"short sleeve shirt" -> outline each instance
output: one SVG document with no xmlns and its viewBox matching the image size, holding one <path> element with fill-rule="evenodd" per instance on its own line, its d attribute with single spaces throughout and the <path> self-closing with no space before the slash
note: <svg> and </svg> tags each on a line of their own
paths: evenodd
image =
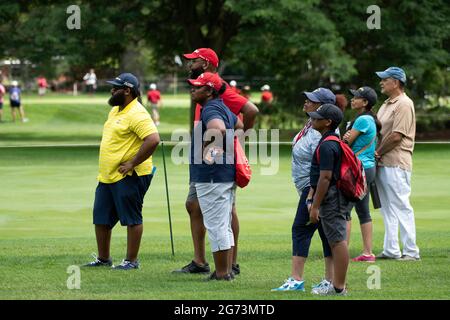
<svg viewBox="0 0 450 320">
<path fill-rule="evenodd" d="M 397 132 L 403 135 L 400 144 L 390 151 L 382 155 L 381 159 L 378 163 L 379 166 L 394 167 L 399 167 L 410 172 L 412 169 L 412 155 L 414 146 L 416 126 L 414 105 L 412 100 L 404 93 L 393 99 L 387 99 L 378 111 L 377 116 L 382 125 L 381 132 L 381 142 L 393 132 Z"/>
<path fill-rule="evenodd" d="M 119 107 L 113 107 L 104 126 L 100 148 L 99 163 L 99 171 L 98 180 L 103 183 L 114 183 L 124 178 L 124 177 L 118 170 L 121 163 L 132 160 L 136 155 L 143 143 L 144 138 L 154 133 L 157 133 L 157 129 L 148 112 L 135 98 L 131 103 L 126 106 L 123 110 L 119 111 Z M 153 168 L 152 157 L 150 157 L 134 168 L 138 176 L 146 175 L 151 173 Z M 127 174 L 132 175 L 132 171 Z"/>
<path fill-rule="evenodd" d="M 310 178 L 311 162 L 315 151 L 322 138 L 321 134 L 310 126 L 310 120 L 308 120 L 306 130 L 301 138 L 297 140 L 298 135 L 295 136 L 293 141 L 292 162 L 292 178 L 297 190 L 301 193 L 304 188 L 310 186 Z M 339 137 L 339 129 L 337 128 L 335 132 Z"/>
<path fill-rule="evenodd" d="M 190 165 L 190 182 L 217 183 L 231 182 L 235 181 L 234 149 L 232 147 L 234 137 L 233 130 L 236 124 L 237 118 L 223 102 L 222 99 L 214 99 L 207 102 L 202 109 L 200 121 L 195 126 L 191 144 Z M 208 164 L 204 161 L 203 156 L 204 133 L 207 131 L 207 123 L 214 119 L 219 119 L 224 122 L 226 129 L 230 129 L 222 139 L 223 152 L 218 156 L 213 164 Z M 217 161 L 219 156 L 221 160 Z"/>
<path fill-rule="evenodd" d="M 4 100 L 3 99 L 4 95 L 6 91 L 5 92 L 5 88 L 1 83 L 0 85 L 0 103 L 3 103 Z"/>
<path fill-rule="evenodd" d="M 262 93 L 261 98 L 262 102 L 269 103 L 271 102 L 273 98 L 273 94 L 271 92 L 267 91 L 266 91 Z"/>
<path fill-rule="evenodd" d="M 320 175 L 320 171 L 333 171 L 330 187 L 336 184 L 336 179 L 339 175 L 339 169 L 341 157 L 341 152 L 339 143 L 335 141 L 328 141 L 322 142 L 326 137 L 330 135 L 334 135 L 338 137 L 334 132 L 329 132 L 324 135 L 320 141 L 318 146 L 319 150 L 319 161 L 317 158 L 317 149 L 314 153 L 311 164 L 310 179 L 311 187 L 316 188 L 319 180 Z"/>
<path fill-rule="evenodd" d="M 376 137 L 376 126 L 374 118 L 370 115 L 364 115 L 358 117 L 354 123 L 352 128 L 360 132 L 360 134 L 355 140 L 352 145 L 352 150 L 355 154 L 357 153 L 368 145 L 369 145 L 365 150 L 358 155 L 358 157 L 361 161 L 365 169 L 373 168 L 375 165 L 375 159 Z"/>
<path fill-rule="evenodd" d="M 16 87 L 12 87 L 10 90 L 10 100 L 11 102 L 20 103 L 20 96 L 21 92 L 20 88 Z"/>
<path fill-rule="evenodd" d="M 161 99 L 160 92 L 157 90 L 149 90 L 147 93 L 147 97 L 149 102 L 153 104 L 157 104 L 160 100 Z"/>
</svg>

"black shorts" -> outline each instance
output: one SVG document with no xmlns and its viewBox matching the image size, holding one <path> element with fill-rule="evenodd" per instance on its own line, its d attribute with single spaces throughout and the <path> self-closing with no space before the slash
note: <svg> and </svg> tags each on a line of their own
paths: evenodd
<svg viewBox="0 0 450 320">
<path fill-rule="evenodd" d="M 10 107 L 13 108 L 19 108 L 21 105 L 21 103 L 16 101 L 12 101 L 11 99 L 10 103 Z"/>
<path fill-rule="evenodd" d="M 330 187 L 322 202 L 319 210 L 319 214 L 324 232 L 330 244 L 346 240 L 347 236 L 347 225 L 349 202 L 334 185 Z"/>
<path fill-rule="evenodd" d="M 139 176 L 134 172 L 132 176 L 127 176 L 121 180 L 115 183 L 107 184 L 99 182 L 96 190 L 93 213 L 93 223 L 96 225 L 107 225 L 112 229 L 118 221 L 124 226 L 142 224 L 142 210 L 144 197 L 150 185 L 153 175 L 149 175 Z"/>
</svg>

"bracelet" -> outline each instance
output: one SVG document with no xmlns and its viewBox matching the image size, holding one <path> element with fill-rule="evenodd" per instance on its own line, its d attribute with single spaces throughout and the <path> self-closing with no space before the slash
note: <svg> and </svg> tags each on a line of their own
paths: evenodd
<svg viewBox="0 0 450 320">
<path fill-rule="evenodd" d="M 312 204 L 313 203 L 313 199 L 306 199 L 306 204 L 309 205 L 307 204 Z"/>
</svg>

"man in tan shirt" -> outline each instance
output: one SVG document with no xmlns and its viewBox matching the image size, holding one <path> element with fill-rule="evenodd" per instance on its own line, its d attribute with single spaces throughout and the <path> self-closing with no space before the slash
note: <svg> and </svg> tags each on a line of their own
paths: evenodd
<svg viewBox="0 0 450 320">
<path fill-rule="evenodd" d="M 412 154 L 414 149 L 415 129 L 415 114 L 413 101 L 404 93 L 404 87 L 406 83 L 406 73 L 399 67 L 390 67 L 384 71 L 375 73 L 380 77 L 381 92 L 389 97 L 383 104 L 379 110 L 377 116 L 382 125 L 380 142 L 375 153 L 378 160 L 377 185 L 379 190 L 381 205 L 381 211 L 385 227 L 385 233 L 383 251 L 377 258 L 384 259 L 420 260 L 419 249 L 416 244 L 416 233 L 414 213 L 409 200 L 411 188 Z M 403 255 L 400 249 L 398 238 L 399 226 L 401 239 L 403 246 Z"/>
</svg>

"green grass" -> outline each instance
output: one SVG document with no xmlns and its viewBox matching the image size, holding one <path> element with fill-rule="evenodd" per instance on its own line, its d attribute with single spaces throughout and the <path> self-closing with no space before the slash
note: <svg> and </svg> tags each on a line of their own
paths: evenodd
<svg viewBox="0 0 450 320">
<path fill-rule="evenodd" d="M 111 108 L 107 103 L 109 96 L 105 94 L 100 94 L 93 97 L 83 95 L 75 97 L 68 95 L 61 95 L 51 94 L 44 97 L 39 97 L 35 95 L 24 95 L 23 102 L 26 116 L 31 121 L 27 123 L 12 123 L 8 102 L 4 107 L 4 123 L 0 123 L 0 146 L 12 146 L 84 144 L 100 144 L 103 125 Z M 163 107 L 161 111 L 161 122 L 160 133 L 164 139 L 169 139 L 173 129 L 189 129 L 188 122 L 190 101 L 186 94 L 181 94 L 176 96 L 170 95 L 163 97 Z"/>
<path fill-rule="evenodd" d="M 30 124 L 0 124 L 1 145 L 23 145 L 23 147 L 0 148 L 0 175 L 1 179 L 0 200 L 0 299 L 280 299 L 317 299 L 308 293 L 271 293 L 270 289 L 279 285 L 290 273 L 291 239 L 291 227 L 298 199 L 290 177 L 290 147 L 281 147 L 279 173 L 274 176 L 262 176 L 259 165 L 253 165 L 254 176 L 248 188 L 238 191 L 237 204 L 241 226 L 239 261 L 243 273 L 232 283 L 206 283 L 202 281 L 203 276 L 173 275 L 169 272 L 189 262 L 193 258 L 188 216 L 183 206 L 188 188 L 188 165 L 177 166 L 169 161 L 168 168 L 175 250 L 175 258 L 171 254 L 161 150 L 157 150 L 154 160 L 158 170 L 145 200 L 144 209 L 144 234 L 140 255 L 142 270 L 126 272 L 108 270 L 81 270 L 81 290 L 67 290 L 67 266 L 90 262 L 90 253 L 96 251 L 92 220 L 92 208 L 96 184 L 98 146 L 58 147 L 25 147 L 37 144 L 85 143 L 100 138 L 102 118 L 108 113 L 105 104 L 95 106 L 85 103 L 61 105 L 49 103 L 41 105 L 33 104 L 28 105 Z M 348 272 L 349 299 L 450 299 L 450 228 L 448 184 L 450 173 L 450 145 L 417 145 L 415 150 L 411 201 L 415 210 L 417 230 L 417 241 L 421 251 L 422 262 L 376 261 L 381 271 L 381 290 L 369 290 L 366 285 L 369 276 L 366 272 L 368 264 L 351 263 Z M 313 240 L 305 272 L 307 288 L 321 278 L 323 270 L 320 241 L 317 236 Z M 112 256 L 117 264 L 124 256 L 126 245 L 126 233 L 124 228 L 115 226 L 112 241 Z M 383 225 L 379 210 L 374 210 L 374 252 L 381 252 L 383 239 Z M 351 256 L 357 255 L 361 248 L 361 238 L 355 218 L 352 230 Z M 179 127 L 178 123 L 163 123 L 160 130 L 170 133 L 170 127 Z M 80 124 L 89 135 L 87 139 L 75 129 Z M 64 139 L 57 140 L 66 127 L 68 132 Z M 207 242 L 207 258 L 212 263 L 212 258 Z M 68 105 L 72 116 L 68 116 L 64 109 Z M 36 135 L 42 135 L 40 139 L 31 139 Z M 7 135 L 16 129 L 15 136 Z"/>
</svg>

